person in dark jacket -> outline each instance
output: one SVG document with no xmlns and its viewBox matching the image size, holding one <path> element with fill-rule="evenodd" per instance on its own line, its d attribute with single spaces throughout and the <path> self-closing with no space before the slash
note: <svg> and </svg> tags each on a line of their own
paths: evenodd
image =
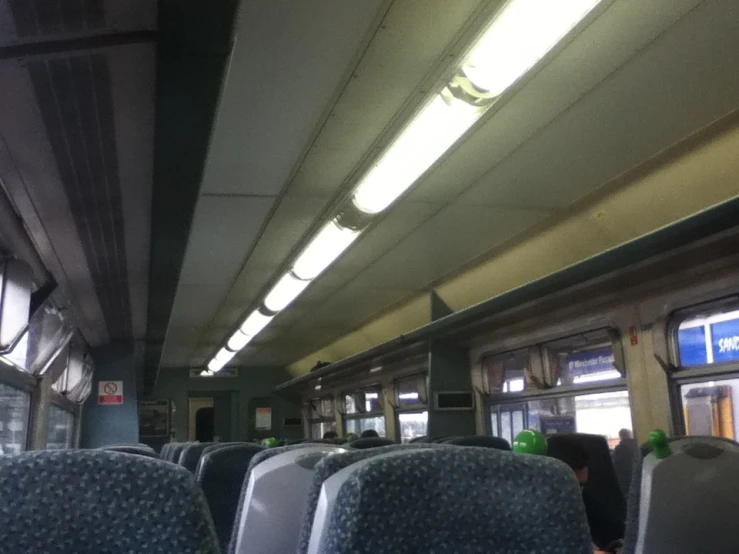
<svg viewBox="0 0 739 554">
<path fill-rule="evenodd" d="M 627 498 L 628 496 L 632 478 L 632 472 L 635 461 L 640 455 L 639 445 L 632 437 L 631 431 L 627 429 L 621 429 L 619 432 L 620 443 L 614 448 L 613 459 L 614 466 L 622 491 Z"/>
<path fill-rule="evenodd" d="M 573 471 L 582 489 L 582 495 L 592 539 L 595 546 L 602 550 L 609 548 L 613 543 L 623 538 L 625 524 L 613 516 L 613 511 L 588 488 L 588 452 L 578 441 L 561 438 L 555 443 L 550 444 L 546 455 L 560 460 L 567 464 Z"/>
</svg>

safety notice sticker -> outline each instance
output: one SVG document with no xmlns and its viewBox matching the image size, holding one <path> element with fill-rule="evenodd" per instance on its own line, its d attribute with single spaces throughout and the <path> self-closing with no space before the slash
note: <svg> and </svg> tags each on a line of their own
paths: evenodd
<svg viewBox="0 0 739 554">
<path fill-rule="evenodd" d="M 98 386 L 98 404 L 103 405 L 118 405 L 123 403 L 123 385 L 122 381 L 99 381 Z"/>
</svg>

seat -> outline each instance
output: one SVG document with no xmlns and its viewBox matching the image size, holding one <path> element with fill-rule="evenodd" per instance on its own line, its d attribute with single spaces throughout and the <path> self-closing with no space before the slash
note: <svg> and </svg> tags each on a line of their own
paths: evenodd
<svg viewBox="0 0 739 554">
<path fill-rule="evenodd" d="M 611 517 L 621 522 L 625 522 L 626 514 L 626 502 L 614 467 L 607 440 L 601 435 L 578 433 L 570 434 L 555 434 L 547 437 L 547 442 L 550 448 L 556 447 L 556 442 L 564 440 L 573 440 L 580 444 L 588 452 L 588 480 L 587 485 L 588 493 L 599 499 L 601 503 L 608 508 Z"/>
<path fill-rule="evenodd" d="M 125 453 L 132 454 L 153 458 L 159 458 L 159 456 L 154 449 L 147 446 L 129 445 L 116 445 L 112 446 L 101 447 L 101 450 L 113 451 Z"/>
<path fill-rule="evenodd" d="M 360 438 L 348 443 L 347 447 L 354 449 L 365 449 L 388 446 L 398 444 L 393 441 L 389 439 L 381 437 L 368 437 L 366 438 Z"/>
<path fill-rule="evenodd" d="M 103 450 L 62 450 L 58 451 L 36 451 L 0 458 L 0 489 L 3 493 L 0 503 L 0 543 L 3 552 L 26 553 L 125 554 L 132 552 L 173 552 L 193 554 L 215 554 L 219 552 L 217 540 L 205 499 L 193 476 L 185 470 L 159 460 Z"/>
<path fill-rule="evenodd" d="M 361 460 L 395 451 L 417 448 L 440 448 L 440 445 L 422 443 L 414 445 L 403 445 L 395 444 L 374 449 L 362 449 L 325 457 L 316 464 L 303 511 L 302 525 L 297 550 L 298 554 L 307 554 L 309 547 L 315 514 L 323 484 L 326 480 L 339 471 Z M 317 536 L 315 540 L 319 542 L 321 538 Z"/>
<path fill-rule="evenodd" d="M 456 445 L 457 446 L 469 446 L 489 448 L 510 451 L 511 447 L 507 440 L 503 438 L 491 436 L 481 436 L 477 436 L 455 437 L 444 441 L 444 444 Z"/>
<path fill-rule="evenodd" d="M 319 446 L 315 444 L 303 443 L 294 445 L 265 449 L 253 456 L 251 460 L 243 481 L 240 487 L 239 501 L 232 532 L 227 551 L 227 554 L 235 554 L 239 533 L 239 523 L 242 518 L 247 496 L 249 480 L 252 472 L 257 466 L 273 457 L 283 453 L 305 448 Z"/>
<path fill-rule="evenodd" d="M 160 459 L 169 461 L 168 460 L 168 456 L 173 444 L 174 443 L 165 443 L 160 450 L 159 455 Z"/>
<path fill-rule="evenodd" d="M 736 515 L 739 511 L 739 444 L 731 440 L 715 437 L 690 436 L 671 439 L 667 444 L 670 454 L 660 459 L 657 452 L 649 452 L 636 463 L 630 493 L 624 554 L 660 554 L 680 552 L 680 554 L 726 554 L 736 552 Z"/>
<path fill-rule="evenodd" d="M 428 443 L 429 441 L 428 437 L 427 435 L 423 435 L 414 438 L 409 441 L 409 443 Z"/>
<path fill-rule="evenodd" d="M 178 462 L 180 466 L 184 467 L 193 473 L 195 473 L 201 456 L 205 449 L 211 446 L 215 446 L 216 448 L 223 447 L 223 445 L 228 443 L 190 443 L 184 447 L 180 454 L 179 460 Z"/>
<path fill-rule="evenodd" d="M 196 479 L 200 484 L 211 512 L 219 542 L 224 552 L 227 547 L 233 528 L 238 506 L 242 483 L 252 458 L 264 449 L 260 445 L 245 443 L 239 444 L 225 445 L 220 448 L 209 447 L 205 449 L 199 463 L 196 474 Z"/>
<path fill-rule="evenodd" d="M 303 508 L 308 492 L 316 463 L 329 454 L 347 452 L 344 448 L 334 445 L 313 444 L 305 447 L 284 452 L 258 464 L 251 471 L 245 484 L 247 490 L 240 518 L 236 523 L 238 527 L 235 549 L 237 554 L 274 554 L 296 551 L 302 524 Z"/>
<path fill-rule="evenodd" d="M 182 451 L 187 445 L 192 443 L 174 443 L 169 453 L 169 457 L 167 461 L 169 461 L 175 464 L 179 464 L 179 459 Z"/>
<path fill-rule="evenodd" d="M 314 525 L 325 522 L 325 534 L 316 551 L 312 542 L 310 552 L 333 554 L 392 552 L 398 554 L 421 552 L 476 552 L 518 554 L 591 554 L 592 550 L 587 523 L 578 485 L 570 469 L 559 461 L 539 456 L 519 455 L 494 449 L 443 447 L 403 450 L 368 458 L 339 471 L 324 483 Z M 329 499 L 331 489 L 338 491 L 332 503 Z"/>
</svg>

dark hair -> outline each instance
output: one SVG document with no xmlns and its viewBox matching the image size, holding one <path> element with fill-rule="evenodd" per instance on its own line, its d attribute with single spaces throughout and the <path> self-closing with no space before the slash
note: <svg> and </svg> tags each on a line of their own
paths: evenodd
<svg viewBox="0 0 739 554">
<path fill-rule="evenodd" d="M 326 431 L 323 436 L 323 439 L 335 439 L 339 437 L 335 431 Z"/>
<path fill-rule="evenodd" d="M 560 460 L 568 465 L 575 471 L 583 469 L 587 467 L 589 457 L 588 452 L 577 440 L 572 437 L 564 435 L 548 437 L 548 444 L 547 455 Z"/>
<path fill-rule="evenodd" d="M 373 429 L 367 429 L 361 433 L 361 437 L 359 438 L 374 438 L 379 437 L 379 434 Z"/>
</svg>

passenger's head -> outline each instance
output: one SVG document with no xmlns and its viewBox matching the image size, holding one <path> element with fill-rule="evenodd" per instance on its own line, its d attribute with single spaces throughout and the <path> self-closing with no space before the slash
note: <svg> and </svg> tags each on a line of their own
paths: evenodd
<svg viewBox="0 0 739 554">
<path fill-rule="evenodd" d="M 588 480 L 588 452 L 579 442 L 571 437 L 561 435 L 549 439 L 548 446 L 547 455 L 560 460 L 568 465 L 574 472 L 580 484 L 585 484 Z"/>
<path fill-rule="evenodd" d="M 330 439 L 332 440 L 338 438 L 338 436 L 336 432 L 334 431 L 326 431 L 323 435 L 323 439 Z"/>
<path fill-rule="evenodd" d="M 619 431 L 619 436 L 621 440 L 625 440 L 633 438 L 632 437 L 631 431 L 628 429 L 624 428 Z"/>
<path fill-rule="evenodd" d="M 373 429 L 369 429 L 362 432 L 360 437 L 363 438 L 374 438 L 379 437 L 379 434 Z"/>
</svg>

